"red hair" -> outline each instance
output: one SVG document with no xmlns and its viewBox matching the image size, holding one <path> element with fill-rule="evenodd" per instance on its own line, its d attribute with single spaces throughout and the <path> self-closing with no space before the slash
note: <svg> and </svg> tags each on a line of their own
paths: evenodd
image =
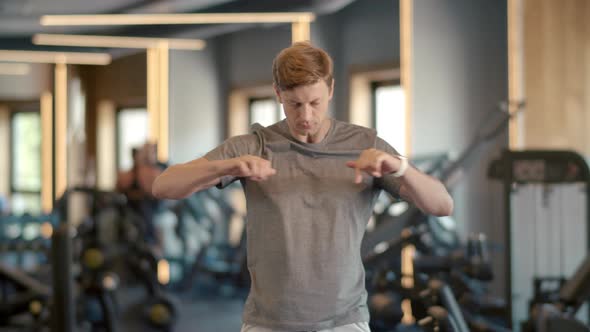
<svg viewBox="0 0 590 332">
<path fill-rule="evenodd" d="M 314 46 L 309 42 L 296 42 L 289 47 L 282 50 L 275 58 L 273 62 L 273 84 L 280 90 L 286 90 L 294 88 L 298 86 L 314 84 L 322 80 L 330 87 L 332 86 L 333 76 L 333 61 L 326 51 Z"/>
</svg>

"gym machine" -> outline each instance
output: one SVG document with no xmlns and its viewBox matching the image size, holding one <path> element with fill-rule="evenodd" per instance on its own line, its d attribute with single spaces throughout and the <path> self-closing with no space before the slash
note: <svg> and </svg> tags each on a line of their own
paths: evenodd
<svg viewBox="0 0 590 332">
<path fill-rule="evenodd" d="M 505 208 L 505 228 L 507 243 L 505 257 L 507 268 L 506 278 L 507 292 L 506 296 L 509 308 L 510 320 L 515 331 L 520 331 L 520 324 L 528 319 L 533 300 L 551 283 L 558 285 L 552 288 L 559 289 L 565 279 L 574 274 L 575 270 L 587 255 L 589 246 L 590 216 L 590 172 L 584 158 L 575 152 L 567 151 L 510 151 L 506 150 L 499 159 L 492 162 L 489 169 L 489 177 L 501 181 L 503 185 Z M 588 310 L 579 310 L 578 319 L 588 323 Z"/>
</svg>

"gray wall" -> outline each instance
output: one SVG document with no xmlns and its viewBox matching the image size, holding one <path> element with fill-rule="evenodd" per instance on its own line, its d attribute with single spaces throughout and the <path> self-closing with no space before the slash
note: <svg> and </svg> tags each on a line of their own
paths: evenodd
<svg viewBox="0 0 590 332">
<path fill-rule="evenodd" d="M 370 1 L 357 1 L 335 13 L 318 17 L 311 25 L 311 39 L 314 44 L 327 50 L 334 59 L 336 84 L 334 101 L 332 107 L 335 117 L 347 120 L 348 84 L 351 66 L 359 65 L 392 63 L 399 60 L 399 0 L 372 0 Z M 227 92 L 231 88 L 272 82 L 271 66 L 274 57 L 281 49 L 291 45 L 291 31 L 289 25 L 276 25 L 263 28 L 255 28 L 216 38 L 218 68 L 222 89 Z"/>
<path fill-rule="evenodd" d="M 215 59 L 211 47 L 200 52 L 182 51 L 170 51 L 170 65 L 169 69 L 170 75 L 169 96 L 170 160 L 174 163 L 183 162 L 197 158 L 217 145 L 221 129 L 221 110 L 219 104 L 220 95 L 217 83 L 217 73 L 215 69 Z"/>
<path fill-rule="evenodd" d="M 400 50 L 399 33 L 399 0 L 373 0 L 371 1 L 356 1 L 335 15 L 342 18 L 336 27 L 340 40 L 340 52 L 333 55 L 342 57 L 345 65 L 358 64 L 377 64 L 399 59 Z"/>
<path fill-rule="evenodd" d="M 273 27 L 251 29 L 231 34 L 224 39 L 226 46 L 224 55 L 229 57 L 228 62 L 229 66 L 226 78 L 231 87 L 240 87 L 258 83 L 267 83 L 272 82 L 272 74 L 271 69 L 274 56 L 282 49 L 289 46 L 291 42 L 291 33 L 290 26 L 286 25 L 271 26 Z"/>
<path fill-rule="evenodd" d="M 335 90 L 335 105 L 337 110 L 335 114 L 339 119 L 348 120 L 349 90 L 349 85 L 351 69 L 355 67 L 375 66 L 399 62 L 400 54 L 399 15 L 399 0 L 373 0 L 371 1 L 356 1 L 339 13 L 334 14 L 336 22 L 334 25 L 338 47 L 332 54 L 336 59 L 337 68 L 336 75 L 338 86 Z"/>
<path fill-rule="evenodd" d="M 456 153 L 461 152 L 471 140 L 484 116 L 494 109 L 499 101 L 507 100 L 507 50 L 506 1 L 468 0 L 439 0 L 435 1 L 419 0 L 414 2 L 413 24 L 414 34 L 413 55 L 414 91 L 412 140 L 413 150 L 416 154 L 451 150 Z M 496 140 L 480 148 L 473 158 L 473 165 L 466 170 L 466 176 L 453 192 L 455 199 L 455 216 L 464 235 L 475 232 L 485 232 L 493 243 L 504 245 L 504 231 L 501 192 L 499 185 L 486 179 L 486 170 L 489 162 L 502 148 L 507 147 L 507 131 L 504 131 Z M 502 253 L 497 250 L 494 254 L 497 288 L 503 289 L 503 278 Z"/>
</svg>

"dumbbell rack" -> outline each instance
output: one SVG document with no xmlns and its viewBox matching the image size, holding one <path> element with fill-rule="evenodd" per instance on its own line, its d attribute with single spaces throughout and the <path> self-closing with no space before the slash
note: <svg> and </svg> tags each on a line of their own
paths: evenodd
<svg viewBox="0 0 590 332">
<path fill-rule="evenodd" d="M 526 320 L 529 316 L 529 302 L 533 297 L 535 280 L 542 278 L 570 278 L 587 254 L 590 247 L 590 171 L 584 158 L 575 152 L 567 151 L 549 151 L 541 150 L 513 151 L 505 150 L 500 159 L 491 162 L 488 177 L 503 181 L 506 242 L 505 261 L 507 266 L 506 281 L 508 310 L 514 331 L 519 331 L 521 321 Z M 588 322 L 588 310 L 582 310 L 583 316 L 578 318 Z"/>
</svg>

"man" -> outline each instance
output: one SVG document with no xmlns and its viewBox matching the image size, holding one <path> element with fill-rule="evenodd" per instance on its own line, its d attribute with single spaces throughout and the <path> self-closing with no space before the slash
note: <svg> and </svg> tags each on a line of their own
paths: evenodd
<svg viewBox="0 0 590 332">
<path fill-rule="evenodd" d="M 160 251 L 162 244 L 158 233 L 155 226 L 154 218 L 159 206 L 159 202 L 152 194 L 152 186 L 156 177 L 162 173 L 161 168 L 156 164 L 155 155 L 155 144 L 146 143 L 140 148 L 132 148 L 133 167 L 130 170 L 119 173 L 116 186 L 117 190 L 125 194 L 128 201 L 128 206 L 140 216 L 144 222 L 145 239 L 156 251 Z"/>
<path fill-rule="evenodd" d="M 364 272 L 360 254 L 360 244 L 376 198 L 382 188 L 411 202 L 427 213 L 446 216 L 452 212 L 453 201 L 442 184 L 412 167 L 372 130 L 338 121 L 328 116 L 328 105 L 334 92 L 333 63 L 328 53 L 305 42 L 299 42 L 281 51 L 273 61 L 273 76 L 275 92 L 285 111 L 286 119 L 266 128 L 254 125 L 254 133 L 231 138 L 199 159 L 171 167 L 155 180 L 153 190 L 156 197 L 177 199 L 215 185 L 222 188 L 238 178 L 243 183 L 248 207 L 247 239 L 248 265 L 252 280 L 250 292 L 244 308 L 242 331 L 262 332 L 275 331 L 369 331 Z"/>
</svg>

